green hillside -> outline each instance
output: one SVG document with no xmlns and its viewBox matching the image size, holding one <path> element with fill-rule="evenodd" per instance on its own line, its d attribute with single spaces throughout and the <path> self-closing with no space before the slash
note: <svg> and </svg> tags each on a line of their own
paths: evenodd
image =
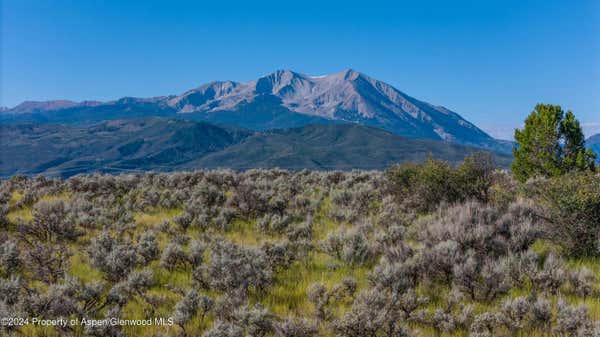
<svg viewBox="0 0 600 337">
<path fill-rule="evenodd" d="M 409 161 L 423 161 L 429 156 L 454 163 L 463 159 L 465 155 L 478 150 L 477 148 L 429 139 L 405 138 L 383 130 L 354 124 L 311 125 L 290 129 L 255 132 L 235 127 L 213 125 L 208 123 L 174 119 L 147 118 L 139 119 L 109 121 L 85 126 L 65 126 L 50 124 L 0 124 L 3 149 L 0 159 L 0 175 L 5 176 L 18 173 L 69 176 L 80 173 L 93 172 L 112 173 L 146 171 L 170 171 L 220 167 L 238 169 L 279 167 L 292 170 L 311 169 L 329 170 L 374 169 L 383 169 L 394 163 Z M 495 161 L 502 166 L 507 166 L 511 159 L 507 154 L 494 154 Z"/>
</svg>

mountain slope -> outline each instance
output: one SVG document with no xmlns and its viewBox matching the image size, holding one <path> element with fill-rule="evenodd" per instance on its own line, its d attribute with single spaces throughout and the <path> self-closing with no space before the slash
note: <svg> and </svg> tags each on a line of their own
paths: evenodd
<svg viewBox="0 0 600 337">
<path fill-rule="evenodd" d="M 380 129 L 352 124 L 335 124 L 333 125 L 314 125 L 282 130 L 274 130 L 255 134 L 239 143 L 217 152 L 211 153 L 204 157 L 185 165 L 189 167 L 226 167 L 238 169 L 279 167 L 293 170 L 306 169 L 328 170 L 337 169 L 345 170 L 352 169 L 383 169 L 394 163 L 409 161 L 423 161 L 429 156 L 453 162 L 461 161 L 466 154 L 477 151 L 477 148 L 429 139 L 418 139 L 402 137 Z M 509 155 L 495 154 L 495 159 L 498 164 L 506 166 L 512 161 Z"/>
<path fill-rule="evenodd" d="M 120 121 L 111 121 L 84 127 L 73 127 L 57 125 L 47 125 L 25 124 L 12 125 L 0 124 L 0 134 L 3 147 L 0 157 L 0 175 L 5 176 L 17 173 L 34 174 L 38 173 L 68 175 L 99 170 L 105 172 L 118 172 L 130 170 L 143 170 L 169 168 L 212 152 L 221 150 L 249 136 L 251 132 L 234 128 L 218 127 L 210 124 L 179 120 L 169 120 L 157 118 L 148 118 Z"/>
<path fill-rule="evenodd" d="M 353 70 L 347 70 L 326 76 L 309 76 L 286 70 L 279 70 L 253 81 L 242 83 L 227 81 L 212 82 L 175 96 L 164 96 L 146 99 L 128 98 L 103 103 L 93 102 L 76 103 L 65 101 L 27 102 L 0 114 L 0 121 L 7 122 L 24 121 L 57 123 L 84 122 L 147 116 L 179 117 L 216 123 L 232 124 L 256 130 L 265 130 L 275 128 L 286 128 L 311 124 L 325 124 L 349 122 L 378 127 L 406 137 L 444 140 L 486 148 L 509 150 L 503 143 L 497 141 L 456 113 L 444 108 L 418 100 L 385 83 Z"/>
<path fill-rule="evenodd" d="M 139 98 L 124 97 L 118 100 L 103 103 L 97 102 L 84 102 L 72 104 L 68 103 L 64 105 L 59 101 L 37 102 L 30 104 L 23 103 L 12 109 L 7 110 L 0 114 L 0 123 L 47 123 L 86 124 L 108 120 L 113 120 L 133 118 L 138 118 L 151 116 L 156 117 L 174 117 L 177 115 L 175 110 L 165 104 L 165 97 L 161 97 L 145 99 Z M 43 106 L 63 106 L 59 108 L 44 109 Z"/>
<path fill-rule="evenodd" d="M 290 129 L 255 132 L 233 127 L 217 126 L 202 122 L 185 121 L 176 119 L 146 118 L 142 119 L 110 121 L 86 126 L 37 125 L 33 124 L 0 125 L 0 132 L 3 149 L 0 153 L 0 176 L 6 176 L 18 173 L 59 175 L 66 176 L 87 172 L 108 172 L 113 173 L 150 170 L 165 171 L 189 169 L 226 167 L 235 169 L 277 167 L 292 169 L 383 169 L 395 162 L 424 160 L 428 155 L 454 162 L 461 160 L 466 154 L 478 150 L 473 147 L 427 139 L 412 139 L 399 136 L 383 130 L 354 124 L 312 125 Z M 495 155 L 498 163 L 506 166 L 510 159 L 508 155 Z"/>
</svg>

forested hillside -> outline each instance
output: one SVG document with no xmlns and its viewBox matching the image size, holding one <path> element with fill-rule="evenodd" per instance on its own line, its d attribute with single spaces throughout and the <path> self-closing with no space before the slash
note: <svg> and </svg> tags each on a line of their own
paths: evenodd
<svg viewBox="0 0 600 337">
<path fill-rule="evenodd" d="M 456 163 L 479 148 L 448 142 L 430 139 L 407 138 L 379 129 L 356 124 L 310 125 L 294 128 L 256 132 L 235 127 L 176 119 L 152 118 L 141 118 L 103 122 L 81 126 L 45 124 L 0 124 L 0 140 L 2 147 L 0 154 L 0 176 L 5 177 L 16 174 L 38 174 L 67 177 L 82 173 L 112 173 L 154 171 L 164 172 L 182 170 L 226 168 L 237 169 L 264 168 L 339 170 L 362 169 L 384 169 L 394 163 L 409 161 L 422 161 L 429 157 L 446 160 Z M 503 153 L 493 153 L 496 164 L 507 168 L 512 159 L 510 155 Z"/>
</svg>

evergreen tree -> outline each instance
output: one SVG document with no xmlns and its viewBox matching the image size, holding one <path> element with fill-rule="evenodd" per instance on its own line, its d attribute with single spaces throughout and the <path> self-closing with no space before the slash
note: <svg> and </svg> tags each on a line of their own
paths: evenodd
<svg viewBox="0 0 600 337">
<path fill-rule="evenodd" d="M 521 130 L 515 130 L 515 138 L 517 145 L 513 151 L 515 159 L 511 167 L 513 172 L 517 179 L 524 181 L 531 177 L 538 176 L 556 176 L 572 170 L 586 170 L 595 168 L 594 162 L 595 156 L 590 150 L 586 150 L 583 133 L 579 123 L 571 111 L 565 113 L 560 106 L 539 103 L 525 121 L 525 127 Z"/>
<path fill-rule="evenodd" d="M 590 150 L 585 148 L 585 139 L 579 122 L 571 111 L 567 111 L 565 117 L 562 121 L 560 127 L 560 131 L 564 138 L 562 166 L 565 171 L 578 170 L 594 169 L 594 164 L 595 154 Z"/>
</svg>

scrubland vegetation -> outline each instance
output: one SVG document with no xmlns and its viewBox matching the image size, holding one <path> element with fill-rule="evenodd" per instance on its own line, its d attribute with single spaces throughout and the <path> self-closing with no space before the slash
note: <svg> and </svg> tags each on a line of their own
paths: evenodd
<svg viewBox="0 0 600 337">
<path fill-rule="evenodd" d="M 122 326 L 84 327 L 3 326 L 0 335 L 29 336 L 280 336 L 299 337 L 322 336 L 599 336 L 600 326 L 600 260 L 599 255 L 600 205 L 600 176 L 593 172 L 571 172 L 554 178 L 535 178 L 519 183 L 508 172 L 497 170 L 487 156 L 477 153 L 455 167 L 438 160 L 395 166 L 386 171 L 318 172 L 313 171 L 253 170 L 238 173 L 225 170 L 162 174 L 82 175 L 63 180 L 57 178 L 16 176 L 0 184 L 0 317 L 148 319 L 154 317 L 172 317 L 173 326 Z"/>
</svg>

